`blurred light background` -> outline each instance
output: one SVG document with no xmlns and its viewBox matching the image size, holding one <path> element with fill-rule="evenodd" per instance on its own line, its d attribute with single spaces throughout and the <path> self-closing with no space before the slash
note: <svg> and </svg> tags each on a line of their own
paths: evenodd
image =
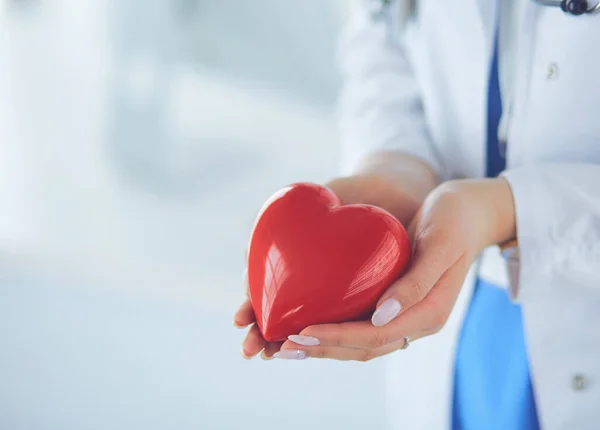
<svg viewBox="0 0 600 430">
<path fill-rule="evenodd" d="M 232 313 L 243 297 L 244 250 L 255 214 L 267 197 L 280 187 L 294 181 L 323 181 L 337 173 L 338 153 L 334 106 L 339 83 L 336 66 L 336 39 L 348 5 L 347 0 L 0 0 L 0 428 L 7 430 L 193 429 L 212 430 L 385 428 L 384 399 L 381 363 L 298 362 L 243 360 L 239 346 L 244 333 L 231 327 Z"/>
</svg>

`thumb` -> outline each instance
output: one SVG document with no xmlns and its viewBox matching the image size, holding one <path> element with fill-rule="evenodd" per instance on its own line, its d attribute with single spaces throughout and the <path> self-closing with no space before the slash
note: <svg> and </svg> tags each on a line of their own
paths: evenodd
<svg viewBox="0 0 600 430">
<path fill-rule="evenodd" d="M 447 264 L 448 259 L 444 255 L 443 244 L 432 244 L 428 246 L 419 241 L 415 245 L 415 253 L 409 270 L 398 280 L 390 286 L 380 299 L 371 320 L 373 326 L 382 326 L 387 324 L 395 318 L 403 311 L 423 300 L 446 271 L 453 264 Z"/>
</svg>

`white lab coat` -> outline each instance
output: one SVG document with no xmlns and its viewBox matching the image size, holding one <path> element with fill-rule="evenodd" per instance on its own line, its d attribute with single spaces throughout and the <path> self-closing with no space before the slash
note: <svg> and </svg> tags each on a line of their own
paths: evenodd
<svg viewBox="0 0 600 430">
<path fill-rule="evenodd" d="M 363 1 L 354 8 L 342 46 L 342 66 L 345 82 L 340 108 L 341 135 L 344 148 L 343 172 L 350 173 L 360 158 L 371 151 L 395 149 L 421 157 L 437 168 L 443 178 L 482 177 L 485 167 L 486 112 L 487 82 L 497 14 L 501 14 L 499 60 L 504 113 L 500 133 L 507 141 L 507 176 L 514 193 L 520 249 L 520 280 L 513 298 L 521 303 L 538 412 L 543 430 L 600 429 L 600 123 L 598 117 L 600 98 L 600 15 L 568 16 L 556 7 L 545 7 L 528 0 L 503 1 L 503 10 L 496 10 L 495 2 L 484 0 L 422 0 L 407 17 L 408 1 L 392 4 L 388 19 L 372 19 L 372 12 L 378 8 L 379 1 Z M 454 348 L 472 288 L 474 269 L 465 285 L 449 321 L 441 333 L 415 342 L 410 349 L 388 356 L 388 406 L 391 429 L 438 430 L 450 428 Z"/>
</svg>

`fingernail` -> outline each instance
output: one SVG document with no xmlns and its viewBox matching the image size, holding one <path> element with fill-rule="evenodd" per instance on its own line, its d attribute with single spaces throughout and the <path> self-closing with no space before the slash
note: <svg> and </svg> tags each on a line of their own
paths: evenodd
<svg viewBox="0 0 600 430">
<path fill-rule="evenodd" d="M 245 351 L 242 348 L 241 353 L 244 359 L 249 360 L 252 358 L 251 356 L 247 355 Z"/>
<path fill-rule="evenodd" d="M 287 337 L 291 341 L 300 345 L 307 346 L 316 346 L 320 344 L 320 343 L 319 339 L 309 336 L 295 335 L 291 335 Z"/>
<path fill-rule="evenodd" d="M 374 313 L 372 317 L 372 324 L 375 326 L 381 326 L 385 325 L 395 318 L 399 314 L 401 310 L 401 305 L 396 299 L 392 298 L 387 298 L 377 309 Z"/>
<path fill-rule="evenodd" d="M 306 354 L 304 351 L 300 350 L 295 350 L 288 349 L 284 350 L 281 350 L 273 355 L 274 358 L 284 359 L 299 360 L 304 359 L 306 358 Z"/>
<path fill-rule="evenodd" d="M 275 357 L 271 356 L 267 356 L 264 350 L 262 350 L 260 355 L 263 360 L 271 360 Z"/>
<path fill-rule="evenodd" d="M 247 268 L 245 268 L 243 274 L 244 289 L 248 287 L 248 273 Z"/>
</svg>

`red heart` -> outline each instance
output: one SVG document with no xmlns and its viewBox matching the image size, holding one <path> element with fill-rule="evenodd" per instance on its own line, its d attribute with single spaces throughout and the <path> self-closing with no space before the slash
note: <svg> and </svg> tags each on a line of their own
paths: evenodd
<svg viewBox="0 0 600 430">
<path fill-rule="evenodd" d="M 329 189 L 315 184 L 295 184 L 276 193 L 261 210 L 251 236 L 248 257 L 248 271 L 249 293 L 259 328 L 267 341 L 281 341 L 311 325 L 365 319 L 374 311 L 377 301 L 389 285 L 399 277 L 409 262 L 411 254 L 408 236 L 401 223 L 386 211 L 370 205 L 342 205 L 340 199 Z"/>
</svg>

